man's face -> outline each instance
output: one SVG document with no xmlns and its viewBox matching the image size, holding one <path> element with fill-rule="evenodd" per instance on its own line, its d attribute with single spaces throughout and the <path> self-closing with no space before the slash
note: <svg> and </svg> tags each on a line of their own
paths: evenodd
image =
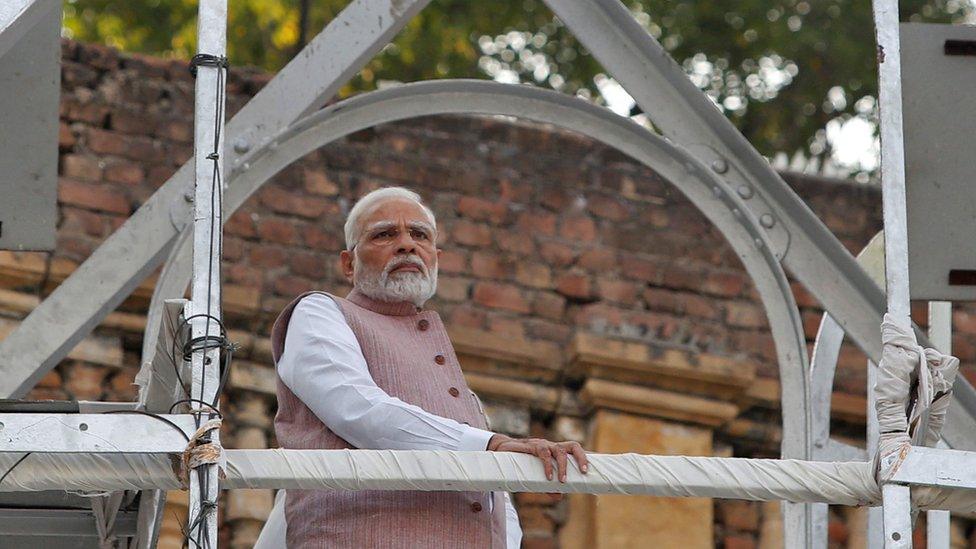
<svg viewBox="0 0 976 549">
<path fill-rule="evenodd" d="M 395 198 L 384 201 L 359 219 L 360 237 L 353 250 L 340 252 L 340 260 L 344 275 L 364 294 L 383 301 L 411 301 L 419 305 L 431 297 L 436 290 L 437 262 L 440 251 L 436 247 L 436 233 L 423 209 L 411 200 Z"/>
</svg>

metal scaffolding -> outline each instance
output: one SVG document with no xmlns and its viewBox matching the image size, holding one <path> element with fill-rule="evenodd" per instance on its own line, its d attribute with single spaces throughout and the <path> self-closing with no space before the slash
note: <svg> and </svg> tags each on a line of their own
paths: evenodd
<svg viewBox="0 0 976 549">
<path fill-rule="evenodd" d="M 481 81 L 447 80 L 417 83 L 359 95 L 323 109 L 324 104 L 431 0 L 354 0 L 225 126 L 222 115 L 227 0 L 201 0 L 197 68 L 194 159 L 183 166 L 0 344 L 0 394 L 19 399 L 157 267 L 163 266 L 150 306 L 142 359 L 147 368 L 138 403 L 96 403 L 55 417 L 61 426 L 39 439 L 1 438 L 0 453 L 183 454 L 187 438 L 200 445 L 218 448 L 217 412 L 221 350 L 226 345 L 220 322 L 220 228 L 224 220 L 271 177 L 306 154 L 347 134 L 387 122 L 432 114 L 501 114 L 544 122 L 590 136 L 654 169 L 679 189 L 721 231 L 753 279 L 767 313 L 776 348 L 782 387 L 783 457 L 811 461 L 866 461 L 869 454 L 829 438 L 830 396 L 840 346 L 846 335 L 876 364 L 882 352 L 877 330 L 885 310 L 910 324 L 906 209 L 897 4 L 896 0 L 874 0 L 880 56 L 885 240 L 869 244 L 859 261 L 877 266 L 883 246 L 888 302 L 875 274 L 858 263 L 753 147 L 705 97 L 619 0 L 544 0 L 554 12 L 625 89 L 659 129 L 661 136 L 595 105 L 553 91 Z M 877 517 L 872 521 L 877 543 L 892 547 L 911 546 L 910 486 L 975 488 L 976 391 L 960 376 L 953 389 L 956 401 L 942 435 L 948 450 L 914 448 L 899 472 L 884 487 L 884 542 Z M 216 546 L 217 462 L 205 462 L 189 476 L 191 537 Z M 827 509 L 824 503 L 784 503 L 787 547 L 821 547 L 826 545 Z M 124 518 L 135 525 L 132 546 L 154 545 L 167 481 L 141 489 L 139 516 Z M 788 269 L 826 308 L 812 357 L 808 359 L 801 318 L 786 275 Z M 117 516 L 122 500 L 132 500 L 133 490 L 115 490 L 90 502 L 103 539 L 124 521 Z M 12 45 L 43 2 L 21 1 L 27 9 L 0 15 L 0 59 Z M 949 305 L 932 303 L 930 338 L 941 350 L 949 352 Z M 948 547 L 948 513 L 929 514 L 930 547 Z M 151 412 L 173 423 L 183 436 L 156 419 L 133 414 L 107 416 L 95 408 Z M 185 325 L 191 330 L 183 356 L 166 355 Z M 24 413 L 0 413 L 0 425 L 15 425 L 28 419 Z M 179 300 L 192 281 L 192 301 Z M 90 443 L 95 436 L 112 440 L 112 445 Z M 170 413 L 180 403 L 183 413 Z"/>
</svg>

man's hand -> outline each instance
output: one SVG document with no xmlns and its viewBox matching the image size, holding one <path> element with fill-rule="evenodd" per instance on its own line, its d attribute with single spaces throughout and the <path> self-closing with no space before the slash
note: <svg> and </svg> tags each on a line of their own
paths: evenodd
<svg viewBox="0 0 976 549">
<path fill-rule="evenodd" d="M 556 463 L 559 482 L 566 482 L 567 474 L 568 456 L 573 455 L 582 473 L 587 473 L 588 467 L 588 461 L 582 446 L 576 441 L 556 442 L 536 438 L 514 439 L 502 434 L 495 434 L 490 439 L 487 447 L 488 451 L 514 452 L 535 455 L 543 461 L 546 476 L 548 480 L 553 480 L 553 459 Z"/>
</svg>

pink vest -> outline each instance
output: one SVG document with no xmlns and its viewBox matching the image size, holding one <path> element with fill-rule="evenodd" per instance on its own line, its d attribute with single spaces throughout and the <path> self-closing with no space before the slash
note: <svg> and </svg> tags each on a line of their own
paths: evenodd
<svg viewBox="0 0 976 549">
<path fill-rule="evenodd" d="M 294 549 L 312 547 L 347 548 L 455 548 L 468 547 L 501 548 L 505 547 L 505 512 L 501 493 L 494 493 L 493 511 L 489 512 L 489 492 L 366 491 L 350 492 L 310 490 L 288 490 L 285 507 L 288 547 Z M 433 311 L 420 310 L 408 302 L 390 303 L 373 300 L 354 290 L 344 299 L 333 296 L 361 347 L 371 374 L 378 386 L 392 396 L 437 415 L 486 430 L 486 420 L 477 398 L 467 386 L 451 343 L 439 315 Z M 284 448 L 305 449 L 343 449 L 354 447 L 330 430 L 278 377 L 277 383 L 278 410 L 274 421 L 278 443 Z M 286 332 L 293 309 L 301 299 L 314 291 L 299 296 L 283 309 L 275 322 L 271 335 L 275 362 L 283 353 Z"/>
</svg>

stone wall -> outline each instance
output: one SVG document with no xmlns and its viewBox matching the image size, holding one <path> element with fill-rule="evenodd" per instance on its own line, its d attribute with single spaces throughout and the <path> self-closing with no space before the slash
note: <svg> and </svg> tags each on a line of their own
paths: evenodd
<svg viewBox="0 0 976 549">
<path fill-rule="evenodd" d="M 222 437 L 230 448 L 273 447 L 274 378 L 267 337 L 273 317 L 293 295 L 314 287 L 342 293 L 349 288 L 336 269 L 344 215 L 357 197 L 381 185 L 407 185 L 424 195 L 438 216 L 442 255 L 438 296 L 430 303 L 446 319 L 471 387 L 485 399 L 495 429 L 513 434 L 580 440 L 594 451 L 766 456 L 777 454 L 780 434 L 777 369 L 766 317 L 751 281 L 721 235 L 676 190 L 654 172 L 589 139 L 547 127 L 484 117 L 434 117 L 387 125 L 355 134 L 321 149 L 274 178 L 228 220 L 224 240 L 225 313 L 233 341 L 240 343 L 223 406 L 228 417 Z M 0 252 L 0 336 L 8 332 L 138 208 L 191 155 L 193 83 L 183 61 L 124 55 L 101 46 L 63 42 L 58 244 L 54 254 Z M 546 497 L 522 493 L 516 497 L 528 547 L 623 547 L 682 538 L 687 546 L 772 547 L 780 537 L 775 504 L 575 496 L 553 506 Z M 153 275 L 30 393 L 33 399 L 132 400 Z M 881 228 L 880 194 L 873 188 L 787 174 L 787 180 L 852 252 L 858 250 Z M 837 429 L 858 444 L 864 423 L 865 358 L 848 345 L 842 352 L 833 396 Z M 250 547 L 271 504 L 268 491 L 224 493 L 222 540 L 234 547 Z M 228 78 L 228 110 L 232 116 L 271 76 L 235 68 Z M 958 308 L 954 314 L 956 352 L 967 364 L 976 356 L 976 311 Z M 794 283 L 808 340 L 812 342 L 821 313 L 816 299 Z M 832 513 L 831 539 L 835 546 L 860 546 L 847 529 L 851 511 Z M 179 531 L 169 510 L 161 547 L 179 543 Z M 621 527 L 636 520 L 655 525 L 650 533 Z M 185 513 L 185 497 L 170 495 L 171 511 Z"/>
</svg>

